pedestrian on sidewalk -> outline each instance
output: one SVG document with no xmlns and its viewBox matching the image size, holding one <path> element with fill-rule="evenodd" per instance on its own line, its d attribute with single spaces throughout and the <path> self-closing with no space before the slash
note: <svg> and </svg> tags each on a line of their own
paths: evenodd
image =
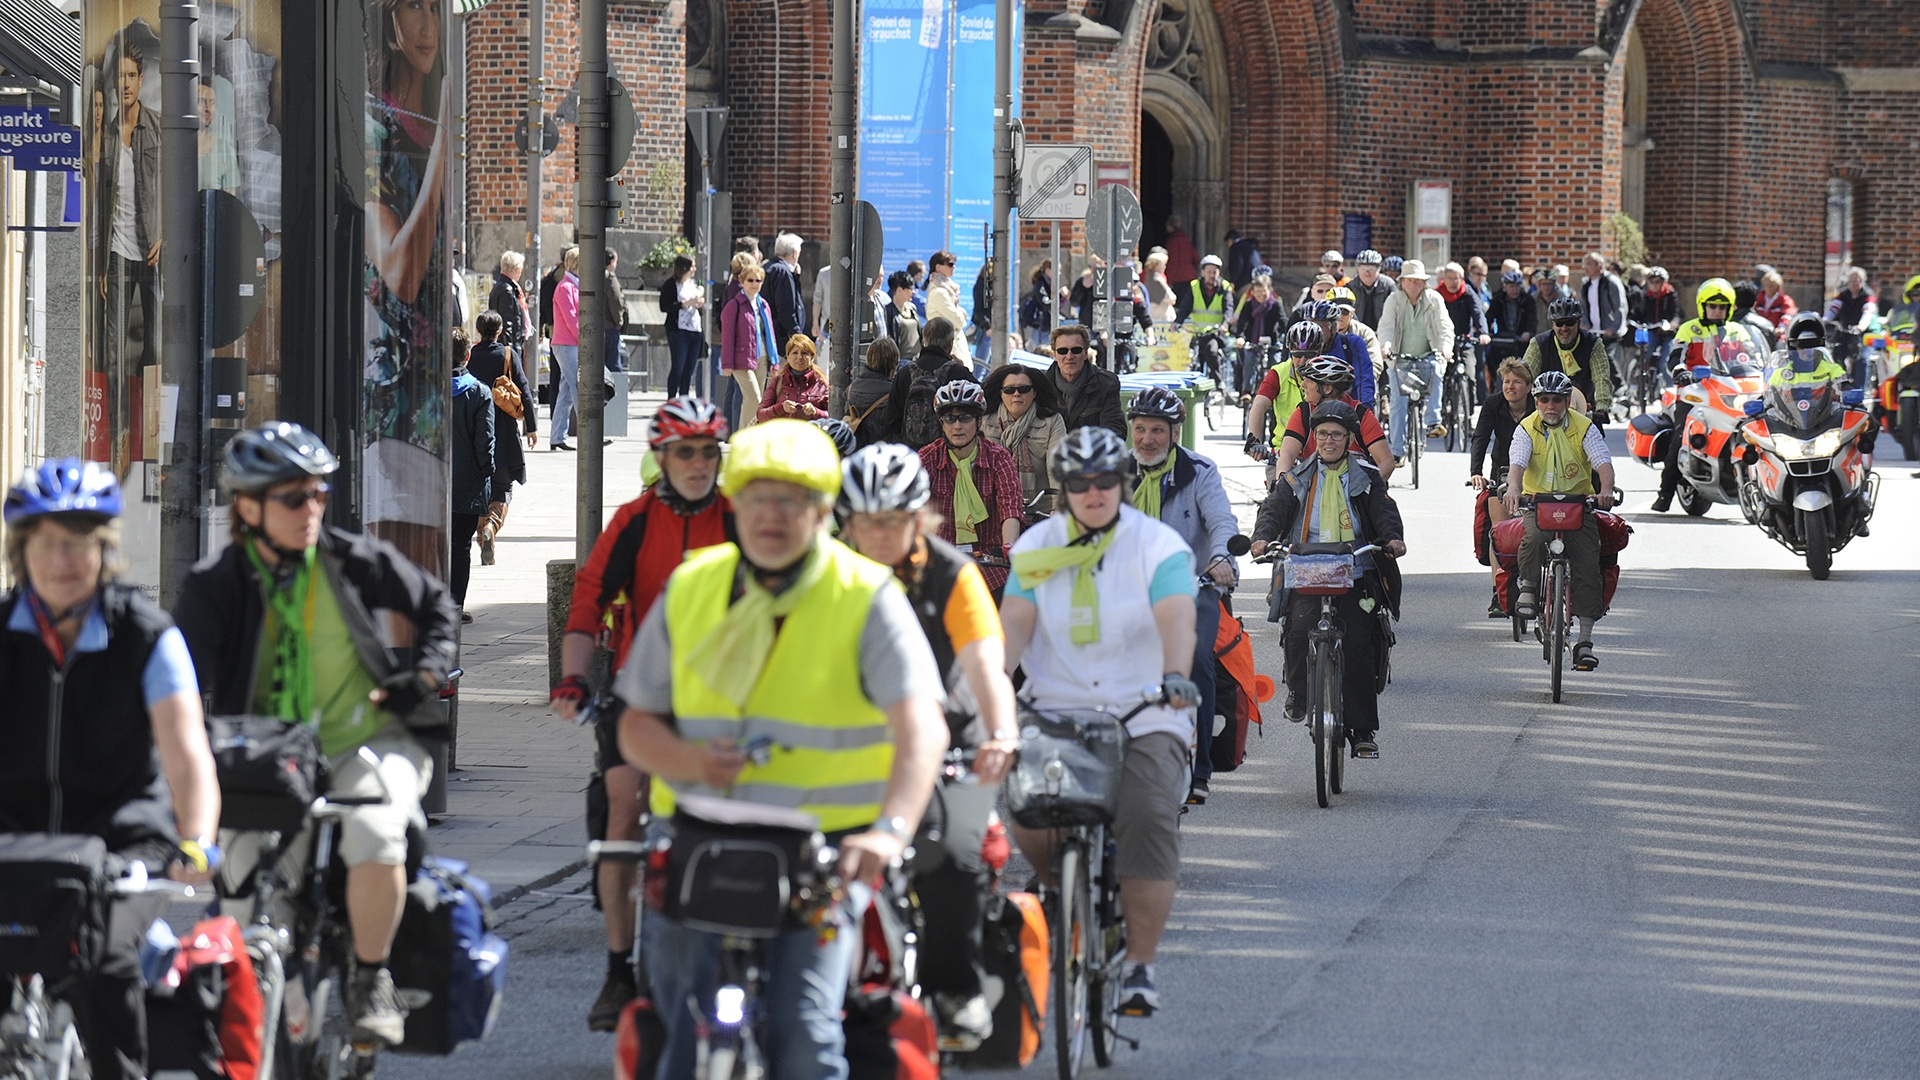
<svg viewBox="0 0 1920 1080">
<path fill-rule="evenodd" d="M 738 420 L 732 424 L 734 431 L 751 425 L 761 397 L 762 375 L 778 354 L 770 306 L 761 294 L 767 273 L 745 253 L 734 256 L 733 268 L 740 288 L 727 302 L 721 317 L 721 366 L 723 373 L 732 375 L 734 393 L 727 397 L 727 413 Z"/>
<path fill-rule="evenodd" d="M 823 373 L 816 363 L 817 353 L 813 341 L 803 334 L 795 334 L 788 339 L 784 359 L 770 376 L 759 403 L 756 422 L 780 418 L 811 420 L 826 416 L 829 403 L 829 387 Z"/>
<path fill-rule="evenodd" d="M 552 411 L 550 450 L 572 451 L 568 438 L 572 430 L 573 412 L 577 398 L 579 346 L 579 247 L 568 247 L 562 259 L 563 274 L 554 292 L 552 347 L 558 369 Z"/>
<path fill-rule="evenodd" d="M 671 398 L 692 392 L 698 364 L 706 347 L 701 314 L 707 293 L 695 278 L 695 261 L 688 255 L 678 255 L 673 262 L 668 280 L 661 286 L 660 301 L 663 312 L 668 316 L 666 326 L 670 357 L 667 391 Z"/>
<path fill-rule="evenodd" d="M 627 326 L 627 316 L 622 285 L 618 276 L 618 253 L 610 248 L 606 254 L 604 305 L 606 346 L 602 362 L 609 373 L 627 371 L 620 338 Z"/>
<path fill-rule="evenodd" d="M 503 527 L 512 498 L 512 485 L 527 483 L 525 449 L 533 449 L 537 441 L 537 414 L 526 375 L 525 357 L 502 340 L 503 320 L 496 311 L 481 312 L 475 323 L 481 341 L 468 353 L 468 372 L 491 392 L 494 402 L 494 470 L 490 486 L 486 520 L 480 524 L 478 535 L 482 565 L 494 565 L 494 542 Z M 519 395 L 520 415 L 516 416 L 510 409 L 501 405 L 498 380 L 505 376 Z M 525 448 L 519 438 L 524 427 Z"/>
<path fill-rule="evenodd" d="M 551 692 L 551 708 L 568 721 L 592 698 L 588 675 L 596 649 L 611 650 L 613 671 L 625 664 L 635 631 L 688 551 L 725 542 L 734 531 L 729 503 L 716 492 L 721 443 L 729 429 L 713 404 L 683 395 L 664 403 L 649 426 L 650 450 L 663 478 L 620 508 L 598 538 L 585 566 L 577 572 L 562 649 L 562 680 Z M 634 904 L 635 866 L 610 860 L 599 864 L 597 902 L 605 915 L 609 971 L 587 1019 L 590 1031 L 614 1031 L 621 1008 L 637 995 L 638 978 L 632 964 L 638 912 Z M 608 710 L 595 727 L 596 759 L 588 788 L 589 832 L 592 839 L 638 840 L 645 776 L 624 761 L 616 745 L 618 710 Z"/>
<path fill-rule="evenodd" d="M 495 470 L 495 407 L 490 389 L 468 370 L 469 338 L 465 327 L 456 327 L 451 334 L 452 377 L 449 452 L 451 475 L 451 560 L 450 589 L 464 624 L 473 620 L 464 607 L 470 576 L 472 545 L 480 523 L 489 510 L 489 490 Z M 497 314 L 488 311 L 482 315 L 497 324 Z"/>
<path fill-rule="evenodd" d="M 499 270 L 489 295 L 489 310 L 498 314 L 502 322 L 502 329 L 498 337 L 500 342 L 516 353 L 527 352 L 527 345 L 532 336 L 525 294 L 519 280 L 524 271 L 525 259 L 519 251 L 504 251 L 499 258 Z"/>
</svg>

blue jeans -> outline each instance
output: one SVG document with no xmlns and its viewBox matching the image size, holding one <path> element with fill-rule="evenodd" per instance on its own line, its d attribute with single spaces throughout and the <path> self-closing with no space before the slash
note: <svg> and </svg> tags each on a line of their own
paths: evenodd
<svg viewBox="0 0 1920 1080">
<path fill-rule="evenodd" d="M 572 420 L 571 414 L 577 402 L 579 349 L 577 345 L 564 345 L 554 344 L 551 349 L 559 369 L 553 408 L 549 445 L 560 445 L 567 442 Z"/>
<path fill-rule="evenodd" d="M 1196 645 L 1191 678 L 1199 689 L 1200 701 L 1196 711 L 1197 735 L 1192 776 L 1197 780 L 1209 780 L 1214 771 L 1210 750 L 1214 735 L 1214 719 L 1217 708 L 1218 693 L 1214 649 L 1222 616 L 1221 594 L 1209 586 L 1199 589 L 1196 598 Z"/>
<path fill-rule="evenodd" d="M 614 372 L 627 370 L 622 349 L 620 329 L 609 327 L 605 332 L 605 349 L 603 355 L 603 363 L 607 371 Z"/>
<path fill-rule="evenodd" d="M 667 381 L 667 394 L 671 397 L 691 393 L 697 364 L 705 350 L 704 335 L 698 331 L 684 330 L 677 326 L 668 326 L 668 342 L 670 353 L 670 369 Z"/>
<path fill-rule="evenodd" d="M 1395 458 L 1404 458 L 1406 454 L 1408 399 L 1400 387 L 1398 364 L 1388 371 L 1392 386 L 1392 413 L 1389 437 L 1391 452 Z M 1437 354 L 1429 353 L 1410 366 L 1426 382 L 1425 423 L 1418 436 L 1424 438 L 1426 429 L 1438 423 L 1440 410 L 1439 379 L 1439 363 Z"/>
<path fill-rule="evenodd" d="M 845 1080 L 847 1073 L 841 1013 L 857 939 L 858 922 L 844 906 L 834 913 L 840 930 L 829 943 L 821 943 L 819 931 L 808 929 L 778 936 L 762 943 L 767 982 L 756 1002 L 765 1019 L 763 1050 L 771 1076 L 786 1080 Z M 690 998 L 702 1016 L 710 1009 L 717 981 L 721 936 L 687 928 L 652 910 L 643 911 L 645 960 L 658 1013 L 669 1033 L 656 1080 L 693 1080 L 698 1039 L 696 1013 L 686 1005 Z M 863 908 L 865 889 L 855 890 Z"/>
</svg>

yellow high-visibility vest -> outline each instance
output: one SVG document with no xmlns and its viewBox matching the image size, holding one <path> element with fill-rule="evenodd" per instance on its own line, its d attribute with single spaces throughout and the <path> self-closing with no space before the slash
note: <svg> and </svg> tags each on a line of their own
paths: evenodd
<svg viewBox="0 0 1920 1080">
<path fill-rule="evenodd" d="M 1531 456 L 1522 476 L 1523 494 L 1596 494 L 1593 484 L 1593 467 L 1583 447 L 1583 441 L 1592 421 L 1570 408 L 1565 422 L 1557 427 L 1548 428 L 1537 410 L 1521 421 L 1519 426 L 1528 432 L 1532 445 Z"/>
</svg>

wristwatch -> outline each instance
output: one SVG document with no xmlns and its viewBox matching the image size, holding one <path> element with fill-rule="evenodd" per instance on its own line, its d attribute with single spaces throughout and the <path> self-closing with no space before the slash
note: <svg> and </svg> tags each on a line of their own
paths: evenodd
<svg viewBox="0 0 1920 1080">
<path fill-rule="evenodd" d="M 911 834 L 906 821 L 903 817 L 896 816 L 875 821 L 870 830 L 882 833 L 903 841 L 910 839 Z"/>
</svg>

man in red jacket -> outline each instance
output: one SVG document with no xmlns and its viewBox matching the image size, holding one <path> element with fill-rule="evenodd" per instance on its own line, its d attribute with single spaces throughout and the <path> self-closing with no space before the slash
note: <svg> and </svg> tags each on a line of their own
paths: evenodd
<svg viewBox="0 0 1920 1080">
<path fill-rule="evenodd" d="M 650 444 L 663 478 L 618 510 L 597 541 L 586 565 L 577 571 L 562 653 L 563 680 L 551 691 L 551 708 L 569 721 L 593 698 L 587 675 L 596 648 L 605 647 L 613 653 L 613 671 L 624 664 L 633 637 L 670 576 L 688 551 L 733 540 L 732 511 L 716 487 L 727 424 L 714 405 L 693 396 L 679 396 L 664 403 L 648 429 Z M 637 920 L 633 896 L 636 870 L 631 864 L 608 861 L 598 867 L 598 898 L 605 915 L 608 952 L 608 975 L 587 1019 L 591 1031 L 614 1031 L 621 1008 L 637 995 L 639 982 L 631 964 Z M 639 840 L 644 778 L 638 769 L 624 763 L 616 744 L 617 709 L 596 718 L 596 769 L 588 789 L 589 832 L 599 840 Z"/>
</svg>

